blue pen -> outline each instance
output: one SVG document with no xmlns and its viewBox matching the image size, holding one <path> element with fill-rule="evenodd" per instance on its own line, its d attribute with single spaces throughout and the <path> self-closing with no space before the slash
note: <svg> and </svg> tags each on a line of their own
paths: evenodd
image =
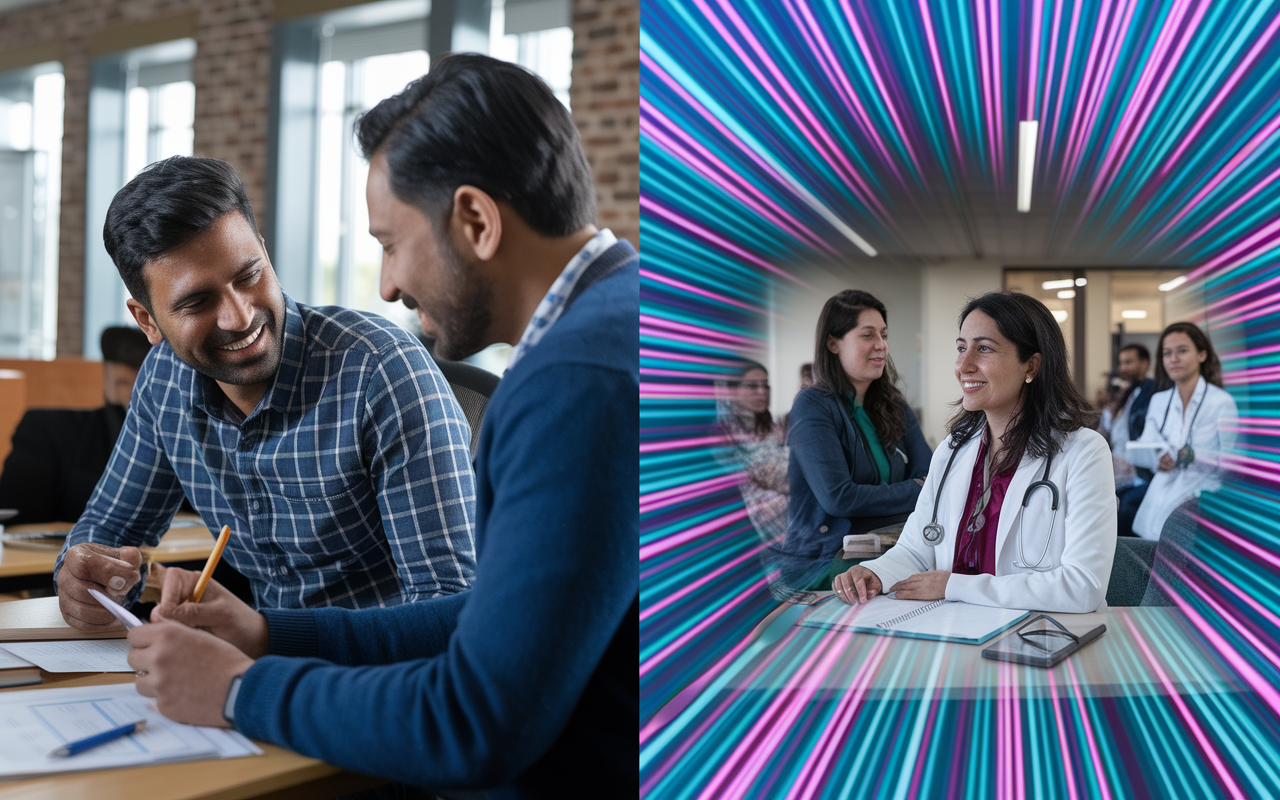
<svg viewBox="0 0 1280 800">
<path fill-rule="evenodd" d="M 48 758 L 60 758 L 75 755 L 84 751 L 143 730 L 146 725 L 146 720 L 144 719 L 72 742 L 66 744 L 56 749 L 49 754 Z"/>
</svg>

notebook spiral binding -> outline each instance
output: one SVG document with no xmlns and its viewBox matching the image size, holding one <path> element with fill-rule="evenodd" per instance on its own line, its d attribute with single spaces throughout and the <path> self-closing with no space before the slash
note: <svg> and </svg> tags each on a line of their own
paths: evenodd
<svg viewBox="0 0 1280 800">
<path fill-rule="evenodd" d="M 898 616 L 892 619 L 877 623 L 877 627 L 884 629 L 890 629 L 896 626 L 950 602 L 957 602 L 944 599 L 940 599 L 907 613 Z"/>
</svg>

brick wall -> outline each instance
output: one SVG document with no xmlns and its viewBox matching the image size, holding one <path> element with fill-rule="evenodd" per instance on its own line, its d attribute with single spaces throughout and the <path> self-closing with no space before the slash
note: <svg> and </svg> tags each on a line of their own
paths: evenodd
<svg viewBox="0 0 1280 800">
<path fill-rule="evenodd" d="M 270 218 L 266 203 L 268 114 L 270 93 L 270 41 L 275 0 L 61 0 L 0 14 L 0 55 L 42 42 L 58 42 L 66 81 L 59 263 L 58 355 L 79 355 L 82 349 L 85 247 L 102 247 L 100 233 L 86 241 L 85 201 L 90 65 L 94 51 L 133 27 L 193 15 L 197 52 L 194 68 L 195 100 L 194 153 L 228 160 L 238 167 L 260 220 Z M 602 224 L 638 244 L 638 98 L 639 0 L 574 0 L 575 47 L 571 101 L 597 181 Z M 317 10 L 343 3 L 325 0 Z"/>
<path fill-rule="evenodd" d="M 597 184 L 600 223 L 639 247 L 639 130 L 638 125 L 640 0 L 573 0 L 574 53 L 570 101 Z"/>
</svg>

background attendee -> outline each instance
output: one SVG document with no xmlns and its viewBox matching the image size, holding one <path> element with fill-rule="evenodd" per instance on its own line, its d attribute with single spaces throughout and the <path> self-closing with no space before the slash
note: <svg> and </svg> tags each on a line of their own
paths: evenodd
<svg viewBox="0 0 1280 800">
<path fill-rule="evenodd" d="M 770 414 L 770 389 L 766 368 L 755 362 L 747 361 L 735 366 L 733 378 L 725 381 L 717 402 L 717 419 L 728 445 L 728 457 L 736 467 L 746 472 L 748 479 L 739 485 L 750 519 L 762 539 L 770 544 L 781 541 L 786 535 L 789 486 L 787 474 L 788 464 L 788 450 L 785 444 L 785 427 Z"/>
<path fill-rule="evenodd" d="M 223 557 L 252 582 L 256 603 L 266 607 L 391 605 L 461 592 L 473 576 L 474 480 L 470 465 L 468 424 L 442 376 L 420 343 L 410 333 L 371 313 L 300 305 L 282 293 L 234 166 L 217 159 L 175 156 L 145 168 L 115 196 L 107 214 L 103 239 L 131 296 L 126 305 L 155 347 L 143 366 L 128 416 L 103 478 L 69 537 L 55 572 L 61 609 L 70 624 L 85 630 L 112 624 L 115 619 L 87 592 L 90 587 L 133 601 L 142 585 L 140 545 L 156 545 L 186 495 L 213 532 L 228 524 L 233 531 Z"/>
<path fill-rule="evenodd" d="M 0 508 L 13 508 L 20 511 L 8 524 L 60 521 L 73 522 L 79 518 L 104 470 L 123 425 L 135 380 L 151 345 L 144 333 L 136 327 L 117 326 L 104 329 L 99 340 L 103 356 L 103 407 L 90 410 L 68 409 L 31 409 L 26 411 L 12 438 L 12 448 L 0 473 Z"/>
<path fill-rule="evenodd" d="M 1159 539 L 1165 521 L 1175 508 L 1202 491 L 1217 488 L 1221 482 L 1219 459 L 1232 445 L 1235 436 L 1223 427 L 1223 420 L 1238 417 L 1236 402 L 1222 387 L 1220 362 L 1207 335 L 1192 322 L 1174 322 L 1161 334 L 1156 379 L 1159 386 L 1173 385 L 1152 397 L 1143 433 L 1137 441 L 1140 446 L 1128 448 L 1130 460 L 1136 465 L 1156 470 L 1132 522 L 1133 533 L 1144 538 Z"/>
<path fill-rule="evenodd" d="M 1122 382 L 1122 390 L 1111 405 L 1104 409 L 1101 430 L 1107 436 L 1112 450 L 1118 497 L 1118 535 L 1132 535 L 1132 522 L 1153 474 L 1148 468 L 1135 466 L 1128 456 L 1127 444 L 1140 438 L 1144 429 L 1147 410 L 1155 391 L 1155 381 L 1147 376 L 1150 365 L 1150 353 L 1142 344 L 1129 344 L 1120 351 L 1116 377 Z"/>
<path fill-rule="evenodd" d="M 1071 379 L 1062 330 L 1043 303 L 1016 292 L 992 292 L 970 300 L 961 313 L 955 374 L 963 393 L 960 407 L 949 423 L 949 436 L 936 450 L 920 500 L 898 543 L 880 558 L 853 567 L 835 580 L 834 589 L 845 603 L 861 602 L 885 591 L 910 600 L 957 600 L 980 605 L 1076 613 L 1091 612 L 1104 605 L 1116 543 L 1114 486 L 1110 456 L 1104 438 L 1092 427 L 1096 417 Z"/>
<path fill-rule="evenodd" d="M 486 414 L 478 460 L 477 579 L 472 590 L 440 601 L 379 609 L 266 610 L 260 615 L 216 590 L 198 604 L 177 604 L 189 594 L 195 573 L 168 571 L 160 616 L 207 628 L 223 638 L 167 621 L 132 629 L 130 663 L 144 672 L 137 685 L 167 716 L 184 722 L 235 726 L 245 733 L 357 771 L 420 785 L 485 788 L 490 798 L 635 796 L 639 530 L 636 509 L 639 395 L 638 258 L 632 246 L 595 227 L 595 191 L 577 128 L 548 85 L 519 66 L 476 55 L 450 55 L 434 61 L 429 74 L 374 108 L 357 123 L 357 139 L 370 164 L 367 195 L 371 230 L 383 245 L 382 295 L 415 307 L 443 357 L 460 358 L 500 340 L 517 347 Z"/>
<path fill-rule="evenodd" d="M 800 391 L 792 407 L 788 433 L 791 503 L 786 540 L 779 549 L 784 583 L 796 590 L 830 588 L 831 578 L 847 566 L 841 557 L 845 535 L 863 533 L 904 521 L 914 507 L 928 466 L 929 452 L 916 419 L 897 385 L 898 376 L 888 352 L 887 309 L 873 296 L 860 290 L 846 290 L 829 299 L 820 314 L 816 331 L 813 387 Z"/>
</svg>

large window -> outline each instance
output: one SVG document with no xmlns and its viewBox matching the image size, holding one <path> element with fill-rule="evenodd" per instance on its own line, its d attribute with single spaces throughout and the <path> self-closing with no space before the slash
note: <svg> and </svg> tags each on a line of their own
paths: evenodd
<svg viewBox="0 0 1280 800">
<path fill-rule="evenodd" d="M 63 77 L 59 63 L 50 63 L 0 74 L 0 356 L 14 358 L 53 358 L 56 347 L 57 265 L 60 197 L 63 105 Z"/>
<path fill-rule="evenodd" d="M 563 103 L 569 108 L 569 91 L 571 79 L 573 40 L 570 0 L 494 0 L 491 49 L 491 56 L 526 66 L 545 80 Z"/>
<path fill-rule="evenodd" d="M 90 132 L 86 219 L 86 280 L 83 354 L 88 358 L 100 358 L 99 337 L 102 329 L 108 325 L 133 323 L 125 305 L 127 292 L 101 242 L 107 208 L 117 191 L 149 164 L 173 155 L 193 155 L 195 94 L 192 73 L 196 45 L 193 39 L 185 38 L 100 57 L 92 64 L 89 126 Z"/>
</svg>

